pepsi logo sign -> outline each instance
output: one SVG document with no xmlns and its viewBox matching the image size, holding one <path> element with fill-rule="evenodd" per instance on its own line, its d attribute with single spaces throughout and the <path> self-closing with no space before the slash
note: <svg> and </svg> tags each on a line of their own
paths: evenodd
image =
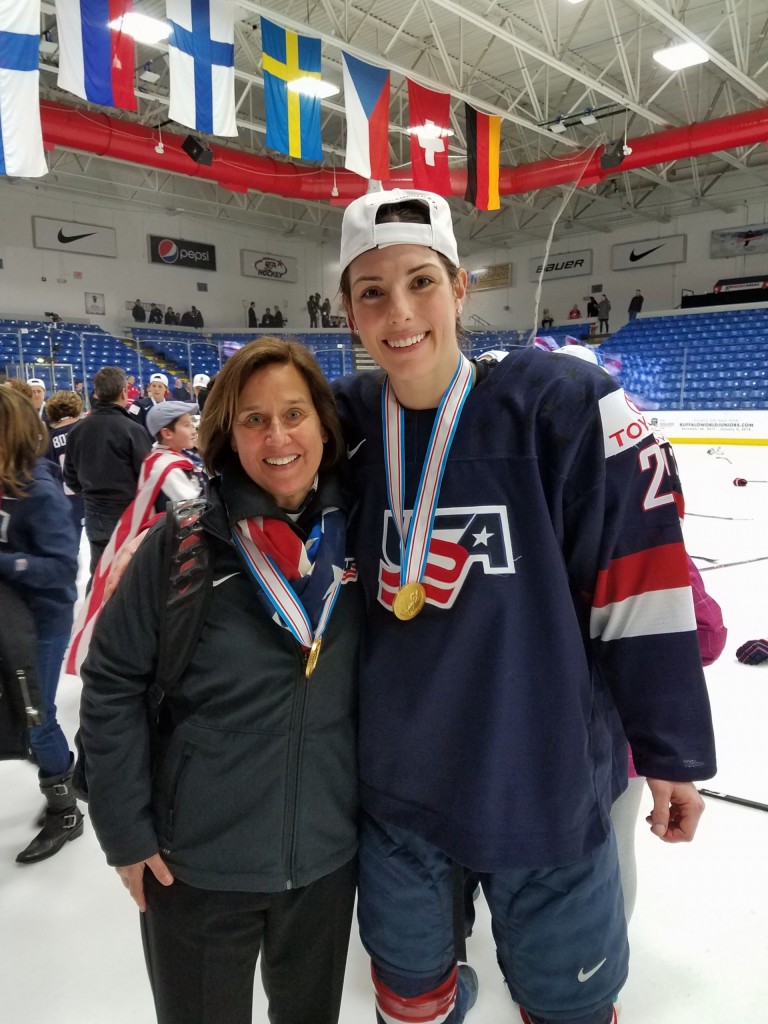
<svg viewBox="0 0 768 1024">
<path fill-rule="evenodd" d="M 182 267 L 189 267 L 216 270 L 216 262 L 215 247 L 204 243 L 192 242 L 185 240 L 149 235 L 148 239 L 149 243 L 149 260 L 153 263 L 160 263 Z"/>
<path fill-rule="evenodd" d="M 174 263 L 178 260 L 179 252 L 178 246 L 170 239 L 162 239 L 158 245 L 158 254 L 161 260 L 166 263 Z"/>
</svg>

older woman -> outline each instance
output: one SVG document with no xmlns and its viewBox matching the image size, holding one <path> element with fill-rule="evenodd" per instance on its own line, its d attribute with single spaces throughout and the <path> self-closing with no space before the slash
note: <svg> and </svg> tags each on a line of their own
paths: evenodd
<svg viewBox="0 0 768 1024">
<path fill-rule="evenodd" d="M 333 1024 L 338 1017 L 354 894 L 356 841 L 355 674 L 360 615 L 354 569 L 346 560 L 346 503 L 335 469 L 343 445 L 330 389 L 310 354 L 298 344 L 263 338 L 244 347 L 224 366 L 206 407 L 199 438 L 213 483 L 201 524 L 214 566 L 211 600 L 201 638 L 165 709 L 170 725 L 152 770 L 144 702 L 157 659 L 164 530 L 149 533 L 99 620 L 83 670 L 81 737 L 87 757 L 91 817 L 102 848 L 140 908 L 146 960 L 160 1024 L 244 1024 L 251 1021 L 253 976 L 258 956 L 274 1024 Z"/>
<path fill-rule="evenodd" d="M 39 786 L 46 800 L 46 812 L 42 820 L 43 828 L 16 860 L 27 865 L 47 858 L 58 852 L 66 842 L 83 834 L 83 818 L 71 787 L 72 759 L 67 740 L 56 718 L 56 691 L 71 626 L 76 592 L 78 539 L 55 468 L 42 456 L 47 446 L 47 431 L 30 400 L 9 387 L 0 387 L 0 578 L 8 582 L 29 607 L 37 630 L 38 671 L 44 703 L 39 723 L 29 730 L 29 745 L 39 770 Z"/>
</svg>

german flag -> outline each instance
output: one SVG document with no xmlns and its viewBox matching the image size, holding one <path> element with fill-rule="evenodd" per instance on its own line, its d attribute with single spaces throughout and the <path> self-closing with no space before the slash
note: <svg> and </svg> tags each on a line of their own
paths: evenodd
<svg viewBox="0 0 768 1024">
<path fill-rule="evenodd" d="M 480 210 L 496 210 L 500 208 L 499 185 L 500 139 L 501 117 L 482 113 L 465 103 L 467 155 L 467 189 L 464 198 Z"/>
</svg>

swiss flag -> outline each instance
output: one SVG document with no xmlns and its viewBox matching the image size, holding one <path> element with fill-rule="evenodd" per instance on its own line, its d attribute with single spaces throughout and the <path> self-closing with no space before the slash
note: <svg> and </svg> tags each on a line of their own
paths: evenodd
<svg viewBox="0 0 768 1024">
<path fill-rule="evenodd" d="M 450 128 L 450 94 L 436 93 L 408 79 L 408 94 L 409 98 L 411 162 L 414 187 L 446 196 L 451 194 L 448 154 L 449 135 L 453 134 Z"/>
</svg>

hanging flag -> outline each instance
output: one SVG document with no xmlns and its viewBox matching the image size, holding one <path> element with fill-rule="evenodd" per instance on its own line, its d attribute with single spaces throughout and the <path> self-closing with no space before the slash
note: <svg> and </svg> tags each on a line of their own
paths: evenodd
<svg viewBox="0 0 768 1024">
<path fill-rule="evenodd" d="M 288 90 L 288 84 L 302 78 L 321 79 L 321 40 L 303 36 L 282 28 L 261 17 L 264 82 L 266 110 L 266 146 L 291 157 L 309 160 L 322 160 L 322 148 L 319 98 Z"/>
<path fill-rule="evenodd" d="M 170 96 L 169 118 L 181 124 L 207 134 L 237 136 L 234 83 L 234 6 L 224 0 L 166 0 L 166 10 L 171 33 L 168 40 L 169 48 Z"/>
<path fill-rule="evenodd" d="M 0 5 L 0 174 L 21 177 L 40 177 L 49 171 L 44 157 L 39 105 L 39 78 L 40 0 L 1 0 Z"/>
<path fill-rule="evenodd" d="M 450 128 L 450 94 L 436 93 L 408 79 L 408 88 L 410 123 L 412 174 L 415 188 L 434 192 L 446 196 L 451 194 L 448 158 L 448 138 L 454 133 Z"/>
<path fill-rule="evenodd" d="M 60 88 L 93 103 L 130 110 L 137 110 L 137 102 L 134 90 L 134 38 L 119 29 L 110 28 L 110 24 L 132 10 L 132 0 L 56 0 L 56 11 L 59 46 L 59 61 L 58 84 Z"/>
<path fill-rule="evenodd" d="M 501 117 L 479 112 L 465 102 L 467 158 L 467 185 L 465 199 L 481 210 L 500 210 L 499 183 L 500 143 Z"/>
<path fill-rule="evenodd" d="M 389 179 L 389 123 L 390 71 L 368 64 L 342 51 L 347 138 L 345 167 L 364 178 L 385 181 Z"/>
</svg>

